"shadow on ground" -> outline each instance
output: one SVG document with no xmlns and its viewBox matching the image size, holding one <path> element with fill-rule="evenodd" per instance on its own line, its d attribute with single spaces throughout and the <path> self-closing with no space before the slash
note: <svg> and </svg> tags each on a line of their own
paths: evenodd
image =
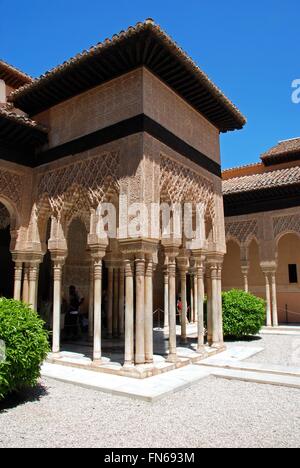
<svg viewBox="0 0 300 468">
<path fill-rule="evenodd" d="M 226 342 L 250 342 L 261 341 L 262 339 L 262 337 L 260 336 L 247 336 L 236 338 L 238 337 L 232 337 L 228 336 L 224 338 L 225 343 Z"/>
<path fill-rule="evenodd" d="M 42 385 L 40 384 L 33 388 L 27 388 L 22 390 L 18 392 L 14 392 L 7 396 L 4 400 L 0 401 L 0 413 L 6 412 L 8 410 L 15 408 L 28 402 L 32 402 L 39 401 L 44 397 L 48 395 L 48 390 Z"/>
</svg>

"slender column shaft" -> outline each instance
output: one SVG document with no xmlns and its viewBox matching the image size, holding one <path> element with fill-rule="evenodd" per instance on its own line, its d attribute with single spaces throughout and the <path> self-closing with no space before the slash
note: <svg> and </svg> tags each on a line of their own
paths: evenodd
<svg viewBox="0 0 300 468">
<path fill-rule="evenodd" d="M 153 261 L 148 261 L 146 269 L 145 282 L 145 359 L 146 363 L 153 363 Z"/>
<path fill-rule="evenodd" d="M 172 362 L 176 361 L 177 357 L 176 328 L 176 267 L 175 260 L 171 260 L 169 263 L 169 323 L 169 354 L 168 361 Z"/>
<path fill-rule="evenodd" d="M 244 279 L 244 288 L 245 292 L 247 292 L 248 294 L 249 290 L 248 278 L 248 274 L 244 273 L 243 277 Z"/>
<path fill-rule="evenodd" d="M 61 302 L 62 272 L 62 268 L 63 264 L 61 260 L 54 260 L 54 276 L 53 299 L 53 334 L 52 353 L 60 353 L 60 336 L 61 314 Z"/>
<path fill-rule="evenodd" d="M 113 328 L 113 269 L 110 265 L 108 268 L 108 315 L 107 319 L 108 323 L 108 336 L 112 338 Z"/>
<path fill-rule="evenodd" d="M 119 268 L 117 267 L 115 268 L 114 269 L 114 295 L 113 316 L 113 335 L 114 337 L 118 336 L 118 327 L 119 307 Z"/>
<path fill-rule="evenodd" d="M 193 322 L 194 322 L 194 280 L 193 275 L 194 274 L 190 273 L 190 321 Z"/>
<path fill-rule="evenodd" d="M 207 302 L 207 340 L 209 345 L 211 346 L 212 344 L 213 339 L 212 326 L 212 293 L 211 274 L 210 269 L 208 269 L 207 274 Z"/>
<path fill-rule="evenodd" d="M 125 317 L 125 361 L 124 366 L 129 366 L 133 365 L 134 359 L 134 295 L 133 268 L 132 264 L 129 260 L 125 260 Z"/>
<path fill-rule="evenodd" d="M 198 322 L 198 339 L 197 350 L 201 352 L 204 350 L 204 290 L 203 267 L 202 265 L 197 267 L 197 300 Z"/>
<path fill-rule="evenodd" d="M 222 267 L 219 265 L 217 273 L 218 287 L 218 338 L 219 344 L 222 345 L 224 344 L 223 323 L 223 315 L 222 294 Z"/>
<path fill-rule="evenodd" d="M 22 299 L 24 303 L 28 303 L 29 301 L 29 264 L 27 263 L 25 263 L 24 268 L 23 287 L 22 295 Z"/>
<path fill-rule="evenodd" d="M 198 293 L 197 288 L 198 290 L 197 281 L 197 275 L 196 270 L 195 270 L 193 278 L 194 284 L 194 289 L 193 287 L 194 295 L 193 305 L 194 303 L 193 321 L 194 323 L 197 322 L 198 314 Z"/>
<path fill-rule="evenodd" d="M 93 259 L 92 264 L 90 270 L 89 294 L 89 310 L 88 329 L 88 336 L 90 341 L 93 337 L 94 327 L 94 261 Z"/>
<path fill-rule="evenodd" d="M 38 308 L 38 294 L 39 282 L 39 278 L 40 266 L 41 265 L 37 264 L 36 278 L 35 293 L 35 305 L 34 310 L 37 310 Z"/>
<path fill-rule="evenodd" d="M 273 326 L 276 327 L 278 326 L 278 316 L 277 297 L 276 276 L 276 274 L 274 273 L 272 273 L 272 310 Z"/>
<path fill-rule="evenodd" d="M 218 281 L 217 266 L 212 266 L 211 269 L 211 273 L 212 295 L 212 336 L 213 346 L 218 346 L 219 342 L 219 292 Z"/>
<path fill-rule="evenodd" d="M 168 321 L 169 313 L 169 284 L 168 267 L 165 267 L 164 272 L 164 327 L 166 327 L 166 329 L 169 325 L 169 319 Z"/>
<path fill-rule="evenodd" d="M 21 262 L 15 262 L 14 273 L 14 299 L 19 301 L 21 298 L 22 275 L 23 265 L 23 263 Z"/>
<path fill-rule="evenodd" d="M 120 267 L 119 280 L 119 317 L 118 321 L 119 329 L 119 334 L 120 336 L 124 336 L 124 321 L 125 317 L 124 315 L 125 297 L 125 293 L 124 272 L 124 267 Z"/>
<path fill-rule="evenodd" d="M 271 309 L 271 299 L 270 284 L 269 277 L 268 273 L 265 273 L 266 289 L 266 303 L 267 301 L 266 308 L 267 322 L 267 326 L 270 327 L 272 326 Z"/>
<path fill-rule="evenodd" d="M 37 298 L 38 278 L 38 273 L 39 269 L 38 264 L 31 264 L 29 268 L 29 302 L 32 307 L 33 310 L 36 310 L 37 304 Z"/>
<path fill-rule="evenodd" d="M 144 332 L 145 328 L 145 311 L 144 307 L 145 303 L 145 263 L 144 259 L 136 259 L 136 337 L 135 356 L 135 360 L 136 364 L 141 364 L 145 363 L 145 336 Z"/>
<path fill-rule="evenodd" d="M 181 290 L 182 311 L 181 320 L 181 341 L 184 343 L 188 342 L 187 341 L 187 282 L 186 284 L 187 273 L 186 269 L 182 269 L 180 270 Z"/>
<path fill-rule="evenodd" d="M 96 257 L 94 260 L 94 320 L 94 337 L 93 356 L 93 360 L 98 362 L 101 361 L 101 321 L 102 299 L 102 259 Z"/>
</svg>

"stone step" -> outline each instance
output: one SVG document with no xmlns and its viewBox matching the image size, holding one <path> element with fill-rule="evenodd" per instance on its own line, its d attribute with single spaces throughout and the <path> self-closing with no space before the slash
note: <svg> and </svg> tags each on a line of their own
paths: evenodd
<svg viewBox="0 0 300 468">
<path fill-rule="evenodd" d="M 171 394 L 189 387 L 193 384 L 209 376 L 209 373 L 206 368 L 202 368 L 194 365 L 188 365 L 184 367 L 143 380 L 122 376 L 95 372 L 87 370 L 71 367 L 67 367 L 56 364 L 46 363 L 42 366 L 41 373 L 42 377 L 58 380 L 63 382 L 114 395 L 138 399 L 150 402 L 154 402 Z"/>
<path fill-rule="evenodd" d="M 249 371 L 259 373 L 268 374 L 297 377 L 300 378 L 300 368 L 296 367 L 291 367 L 276 365 L 262 363 L 258 363 L 252 362 L 253 363 L 245 362 L 234 362 L 231 360 L 220 360 L 216 361 L 211 361 L 207 360 L 208 362 L 203 361 L 196 364 L 201 365 L 205 367 L 213 367 L 233 370 L 242 371 Z"/>
<path fill-rule="evenodd" d="M 212 375 L 218 378 L 222 378 L 230 380 L 234 380 L 254 383 L 271 385 L 287 387 L 300 389 L 300 379 L 298 376 L 284 375 L 280 375 L 247 370 L 239 370 L 227 368 L 221 368 L 215 367 L 203 366 Z"/>
</svg>

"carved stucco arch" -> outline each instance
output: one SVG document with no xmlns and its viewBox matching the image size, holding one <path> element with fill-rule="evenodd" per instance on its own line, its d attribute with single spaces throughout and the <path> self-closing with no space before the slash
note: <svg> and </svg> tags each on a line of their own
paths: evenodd
<svg viewBox="0 0 300 468">
<path fill-rule="evenodd" d="M 17 206 L 12 200 L 5 196 L 0 193 L 0 204 L 2 205 L 9 215 L 8 225 L 4 226 L 4 223 L 2 227 L 8 227 L 9 224 L 10 226 L 10 230 L 13 231 L 17 230 L 20 226 L 20 217 Z M 4 221 L 3 216 L 5 215 L 5 211 L 3 211 L 0 221 Z"/>
<path fill-rule="evenodd" d="M 201 202 L 204 204 L 205 221 L 206 225 L 211 225 L 211 237 L 214 242 L 216 236 L 214 228 L 216 213 L 214 191 L 214 186 L 212 182 L 203 176 L 184 165 L 162 154 L 160 161 L 160 203 L 177 204 L 191 203 L 195 204 Z"/>
<path fill-rule="evenodd" d="M 49 217 L 55 217 L 61 224 L 66 237 L 70 224 L 72 220 L 79 217 L 89 230 L 88 222 L 91 210 L 96 209 L 99 204 L 105 202 L 109 202 L 119 196 L 119 152 L 106 153 L 106 152 L 95 157 L 83 159 L 52 170 L 40 175 L 38 182 L 37 195 L 37 202 L 35 206 L 35 211 L 40 232 L 44 233 Z"/>
<path fill-rule="evenodd" d="M 289 215 L 281 216 L 273 218 L 273 229 L 276 249 L 278 245 L 281 238 L 288 234 L 294 234 L 300 238 L 300 214 L 293 214 Z"/>
</svg>

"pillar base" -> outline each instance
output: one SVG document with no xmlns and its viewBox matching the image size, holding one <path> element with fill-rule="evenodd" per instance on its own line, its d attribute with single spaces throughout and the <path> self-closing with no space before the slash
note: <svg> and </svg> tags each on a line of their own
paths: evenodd
<svg viewBox="0 0 300 468">
<path fill-rule="evenodd" d="M 168 356 L 166 360 L 166 362 L 171 363 L 176 363 L 178 359 L 177 354 L 172 354 Z"/>
<path fill-rule="evenodd" d="M 92 366 L 98 366 L 102 364 L 103 364 L 103 360 L 100 358 L 94 358 L 92 362 Z"/>
<path fill-rule="evenodd" d="M 225 344 L 221 342 L 216 342 L 218 343 L 213 343 L 211 347 L 214 349 L 221 350 L 225 350 L 226 348 Z"/>
<path fill-rule="evenodd" d="M 154 360 L 152 359 L 146 359 L 145 362 L 147 364 L 153 364 L 154 362 Z"/>
</svg>

